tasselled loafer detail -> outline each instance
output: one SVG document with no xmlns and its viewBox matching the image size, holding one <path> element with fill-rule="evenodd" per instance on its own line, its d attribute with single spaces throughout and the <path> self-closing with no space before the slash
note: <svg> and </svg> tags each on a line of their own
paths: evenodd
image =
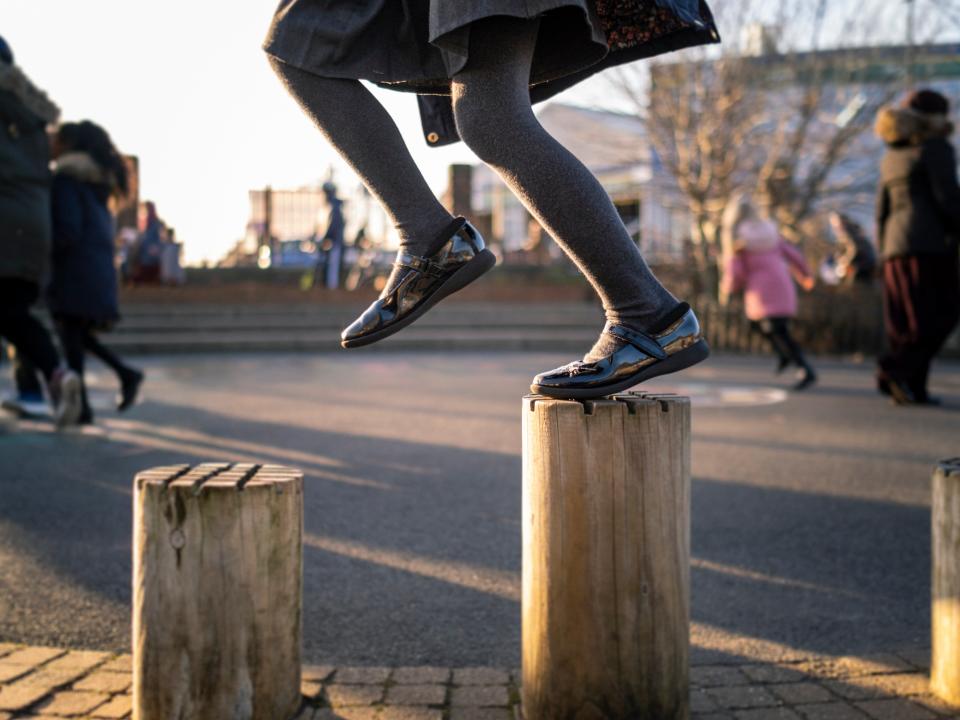
<svg viewBox="0 0 960 720">
<path fill-rule="evenodd" d="M 655 334 L 648 334 L 617 324 L 608 323 L 603 330 L 624 343 L 611 354 L 592 362 L 577 361 L 536 376 L 531 386 L 533 393 L 561 399 L 589 399 L 621 392 L 651 378 L 679 371 L 705 360 L 709 355 L 709 349 L 696 316 L 689 308 L 680 318 L 663 331 Z"/>
<path fill-rule="evenodd" d="M 341 333 L 341 345 L 346 348 L 363 346 L 390 336 L 413 322 L 442 299 L 471 283 L 492 268 L 495 264 L 495 256 L 485 245 L 483 238 L 474 226 L 460 217 L 452 235 L 434 252 L 427 257 L 416 256 L 401 249 L 398 253 L 391 273 L 378 299 L 368 307 L 366 311 Z"/>
</svg>

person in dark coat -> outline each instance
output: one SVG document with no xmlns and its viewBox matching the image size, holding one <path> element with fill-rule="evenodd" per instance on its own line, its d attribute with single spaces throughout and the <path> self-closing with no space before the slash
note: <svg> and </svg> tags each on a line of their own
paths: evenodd
<svg viewBox="0 0 960 720">
<path fill-rule="evenodd" d="M 63 363 L 49 333 L 29 311 L 41 294 L 41 285 L 48 271 L 51 239 L 49 149 L 45 127 L 57 120 L 60 111 L 28 78 L 13 61 L 13 54 L 8 45 L 0 38 L 0 335 L 16 347 L 18 355 L 41 373 L 45 380 L 58 426 L 74 425 L 80 412 L 80 380 Z"/>
<path fill-rule="evenodd" d="M 439 0 L 331 0 L 281 0 L 263 48 L 289 91 L 383 206 L 400 236 L 401 246 L 392 273 L 378 300 L 341 333 L 341 346 L 351 348 L 374 343 L 410 325 L 443 298 L 477 279 L 494 266 L 495 257 L 466 218 L 453 218 L 430 191 L 389 115 L 360 80 L 418 93 L 427 142 L 434 146 L 461 139 L 500 177 L 585 274 L 603 302 L 607 322 L 596 343 L 583 359 L 533 378 L 532 391 L 555 397 L 596 397 L 620 391 L 651 377 L 681 370 L 705 359 L 709 352 L 695 315 L 654 278 L 603 187 L 584 165 L 542 128 L 530 106 L 606 68 L 689 46 L 720 41 L 709 8 L 703 0 Z"/>
<path fill-rule="evenodd" d="M 148 201 L 141 204 L 138 209 L 138 226 L 139 234 L 131 252 L 131 280 L 135 283 L 160 283 L 161 276 L 163 249 L 163 224 L 157 213 L 155 203 Z"/>
<path fill-rule="evenodd" d="M 888 146 L 881 165 L 877 207 L 877 226 L 883 265 L 884 307 L 888 349 L 878 362 L 878 389 L 900 404 L 936 402 L 928 393 L 928 379 L 931 362 L 960 319 L 960 193 L 955 152 L 948 138 L 954 129 L 949 119 L 949 101 L 941 94 L 931 90 L 916 91 L 900 107 L 885 108 L 878 116 L 877 133 Z"/>
<path fill-rule="evenodd" d="M 326 225 L 321 244 L 324 260 L 323 266 L 324 270 L 323 285 L 329 289 L 338 289 L 341 275 L 345 237 L 345 221 L 342 208 L 343 202 L 337 195 L 337 188 L 335 184 L 329 181 L 322 184 L 328 210 Z"/>
<path fill-rule="evenodd" d="M 143 379 L 141 372 L 127 365 L 114 353 L 101 344 L 95 334 L 97 330 L 108 329 L 119 319 L 117 277 L 114 262 L 114 222 L 108 204 L 111 196 L 123 196 L 128 190 L 127 167 L 104 129 L 88 121 L 61 125 L 53 148 L 56 164 L 52 195 L 53 239 L 53 268 L 49 290 L 49 302 L 69 366 L 83 378 L 85 353 L 90 352 L 115 371 L 120 383 L 119 410 L 125 410 L 133 404 Z M 83 411 L 79 420 L 83 424 L 92 423 L 93 414 L 84 388 L 83 395 Z"/>
</svg>

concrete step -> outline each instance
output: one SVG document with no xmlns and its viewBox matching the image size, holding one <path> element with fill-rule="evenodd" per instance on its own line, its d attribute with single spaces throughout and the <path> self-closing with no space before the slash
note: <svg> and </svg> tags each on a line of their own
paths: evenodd
<svg viewBox="0 0 960 720">
<path fill-rule="evenodd" d="M 113 334 L 102 336 L 107 345 L 124 354 L 153 354 L 209 352 L 316 351 L 339 351 L 339 329 L 291 331 L 285 330 L 257 331 L 142 333 Z M 561 330 L 537 328 L 445 328 L 437 329 L 410 327 L 392 337 L 363 349 L 368 350 L 448 349 L 469 350 L 512 350 L 575 351 L 582 353 L 596 339 L 596 327 L 569 328 Z"/>
<path fill-rule="evenodd" d="M 130 353 L 174 353 L 221 351 L 308 350 L 337 349 L 340 333 L 366 306 L 299 304 L 290 305 L 210 304 L 131 305 L 123 307 L 123 321 L 103 339 L 118 351 Z M 602 312 L 598 306 L 587 303 L 446 303 L 431 311 L 410 328 L 377 346 L 384 348 L 544 349 L 560 351 L 590 343 L 603 324 Z"/>
<path fill-rule="evenodd" d="M 262 317 L 258 316 L 178 318 L 142 318 L 124 319 L 114 330 L 115 334 L 141 334 L 156 333 L 160 334 L 184 331 L 222 332 L 252 330 L 340 330 L 357 317 L 358 313 L 339 317 L 333 316 L 302 317 L 294 316 Z M 602 317 L 598 314 L 591 318 L 582 320 L 561 316 L 512 316 L 506 314 L 498 316 L 472 316 L 460 317 L 427 315 L 417 321 L 418 325 L 439 329 L 473 328 L 528 327 L 542 327 L 560 330 L 587 326 L 600 328 Z"/>
</svg>

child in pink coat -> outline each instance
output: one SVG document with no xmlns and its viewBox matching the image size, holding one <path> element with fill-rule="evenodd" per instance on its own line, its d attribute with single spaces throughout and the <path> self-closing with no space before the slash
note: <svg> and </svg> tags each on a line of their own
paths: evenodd
<svg viewBox="0 0 960 720">
<path fill-rule="evenodd" d="M 724 217 L 724 249 L 727 255 L 722 286 L 723 294 L 728 295 L 743 291 L 745 312 L 753 327 L 767 339 L 779 358 L 778 373 L 793 363 L 799 369 L 799 378 L 793 389 L 800 390 L 807 388 L 816 381 L 816 375 L 790 331 L 790 322 L 797 312 L 797 294 L 792 275 L 808 290 L 813 287 L 814 279 L 801 253 L 781 237 L 775 222 L 761 217 L 749 201 L 742 198 L 731 205 Z"/>
</svg>

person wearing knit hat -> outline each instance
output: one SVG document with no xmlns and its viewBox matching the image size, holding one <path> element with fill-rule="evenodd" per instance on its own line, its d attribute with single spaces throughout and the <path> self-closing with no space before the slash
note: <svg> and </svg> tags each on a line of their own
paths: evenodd
<svg viewBox="0 0 960 720">
<path fill-rule="evenodd" d="M 885 107 L 877 117 L 876 133 L 888 146 L 881 165 L 877 204 L 878 244 L 883 260 L 884 308 L 887 349 L 878 361 L 877 388 L 900 404 L 925 404 L 937 402 L 927 391 L 931 363 L 960 319 L 960 192 L 955 151 L 949 140 L 954 128 L 949 119 L 950 104 L 947 98 L 933 89 L 920 89 L 907 96 L 900 107 Z"/>
</svg>

